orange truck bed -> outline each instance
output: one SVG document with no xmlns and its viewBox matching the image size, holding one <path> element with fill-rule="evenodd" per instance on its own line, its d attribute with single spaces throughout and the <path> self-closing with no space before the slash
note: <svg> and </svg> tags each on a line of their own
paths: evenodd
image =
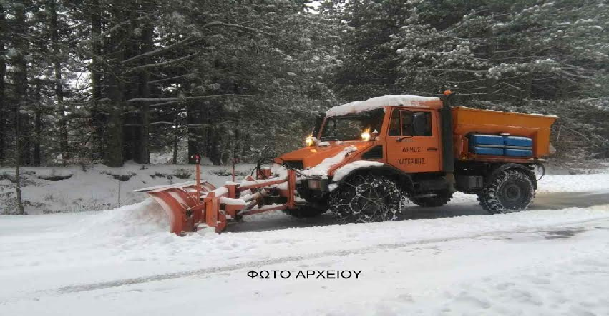
<svg viewBox="0 0 609 316">
<path fill-rule="evenodd" d="M 550 153 L 550 129 L 556 118 L 555 116 L 547 116 L 541 115 L 483 110 L 464 107 L 453 107 L 453 135 L 455 147 L 455 157 L 461 160 L 494 160 L 490 157 L 481 157 L 469 152 L 468 134 L 483 134 L 498 135 L 504 133 L 514 136 L 521 136 L 533 138 L 533 158 L 511 158 L 511 160 L 526 160 L 535 159 L 546 156 Z M 502 160 L 506 160 L 505 156 Z"/>
</svg>

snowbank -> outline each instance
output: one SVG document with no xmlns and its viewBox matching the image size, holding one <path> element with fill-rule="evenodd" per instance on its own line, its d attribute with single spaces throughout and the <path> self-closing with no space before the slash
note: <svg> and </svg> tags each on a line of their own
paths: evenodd
<svg viewBox="0 0 609 316">
<path fill-rule="evenodd" d="M 584 192 L 605 191 L 609 191 L 609 174 L 603 174 L 568 175 L 545 175 L 538 183 L 538 192 Z"/>
<path fill-rule="evenodd" d="M 80 233 L 89 234 L 118 237 L 123 237 L 142 236 L 169 232 L 169 220 L 162 207 L 151 198 L 147 198 L 142 202 L 122 207 L 112 210 L 107 210 L 96 216 L 92 216 L 84 220 L 81 225 L 83 229 Z"/>
<path fill-rule="evenodd" d="M 101 165 L 87 166 L 85 170 L 77 165 L 63 168 L 23 167 L 23 197 L 27 214 L 31 214 L 99 211 L 117 208 L 121 205 L 137 204 L 147 198 L 147 194 L 134 191 L 148 187 L 163 187 L 177 184 L 190 183 L 195 180 L 194 165 L 141 165 L 130 163 L 121 168 L 112 168 Z M 14 212 L 14 208 L 11 203 L 14 199 L 14 184 L 9 180 L 15 178 L 11 176 L 12 168 L 0 168 L 0 179 L 2 175 L 6 175 L 4 180 L 0 180 L 0 191 L 7 194 L 0 194 L 0 214 Z M 201 178 L 218 187 L 231 178 L 230 166 L 201 166 Z M 242 164 L 237 166 L 237 171 L 241 173 L 248 173 L 255 166 L 251 164 Z"/>
</svg>

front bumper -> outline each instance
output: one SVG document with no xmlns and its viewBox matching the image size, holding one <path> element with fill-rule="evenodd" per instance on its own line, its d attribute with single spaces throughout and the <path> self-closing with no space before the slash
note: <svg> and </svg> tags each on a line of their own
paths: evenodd
<svg viewBox="0 0 609 316">
<path fill-rule="evenodd" d="M 304 179 L 298 182 L 296 187 L 299 196 L 304 199 L 309 203 L 321 205 L 325 203 L 329 192 L 328 185 L 328 179 L 314 178 L 310 178 L 308 179 Z"/>
</svg>

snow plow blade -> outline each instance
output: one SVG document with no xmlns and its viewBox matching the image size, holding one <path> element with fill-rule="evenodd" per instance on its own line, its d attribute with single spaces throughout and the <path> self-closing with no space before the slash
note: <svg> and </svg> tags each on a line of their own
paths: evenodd
<svg viewBox="0 0 609 316">
<path fill-rule="evenodd" d="M 231 182 L 222 187 L 216 188 L 208 182 L 200 180 L 200 166 L 197 160 L 196 169 L 196 182 L 140 189 L 135 192 L 144 192 L 150 195 L 164 210 L 168 217 L 170 224 L 170 232 L 181 235 L 206 227 L 213 228 L 216 233 L 222 232 L 226 227 L 229 220 L 238 221 L 244 216 L 270 211 L 291 209 L 295 208 L 296 172 L 289 169 L 287 177 L 271 177 L 270 169 L 257 170 L 256 180 L 250 176 L 240 183 Z M 265 205 L 266 200 L 284 200 L 284 204 Z"/>
<path fill-rule="evenodd" d="M 200 191 L 197 191 L 196 184 L 185 184 L 174 186 L 148 188 L 137 190 L 137 192 L 144 192 L 150 195 L 163 209 L 168 217 L 170 224 L 170 232 L 180 235 L 186 232 L 195 231 L 195 223 L 199 221 L 199 212 L 193 212 L 200 204 L 200 192 L 210 192 L 216 188 L 207 182 L 202 183 Z"/>
</svg>

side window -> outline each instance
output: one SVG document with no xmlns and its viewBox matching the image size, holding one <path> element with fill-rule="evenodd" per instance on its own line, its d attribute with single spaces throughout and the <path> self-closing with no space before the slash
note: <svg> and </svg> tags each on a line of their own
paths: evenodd
<svg viewBox="0 0 609 316">
<path fill-rule="evenodd" d="M 389 129 L 389 136 L 399 136 L 401 135 L 400 122 L 400 110 L 395 108 L 393 112 L 392 112 Z"/>
<path fill-rule="evenodd" d="M 413 132 L 413 136 L 432 136 L 432 129 L 431 112 L 414 112 L 412 117 L 413 119 L 412 127 Z"/>
<path fill-rule="evenodd" d="M 405 110 L 395 109 L 392 114 L 389 129 L 389 136 L 432 136 L 432 124 L 431 113 L 421 111 L 417 112 L 413 112 Z"/>
<path fill-rule="evenodd" d="M 413 132 L 413 113 L 409 111 L 401 111 L 401 131 L 402 131 L 401 135 L 404 136 L 415 136 Z"/>
</svg>

